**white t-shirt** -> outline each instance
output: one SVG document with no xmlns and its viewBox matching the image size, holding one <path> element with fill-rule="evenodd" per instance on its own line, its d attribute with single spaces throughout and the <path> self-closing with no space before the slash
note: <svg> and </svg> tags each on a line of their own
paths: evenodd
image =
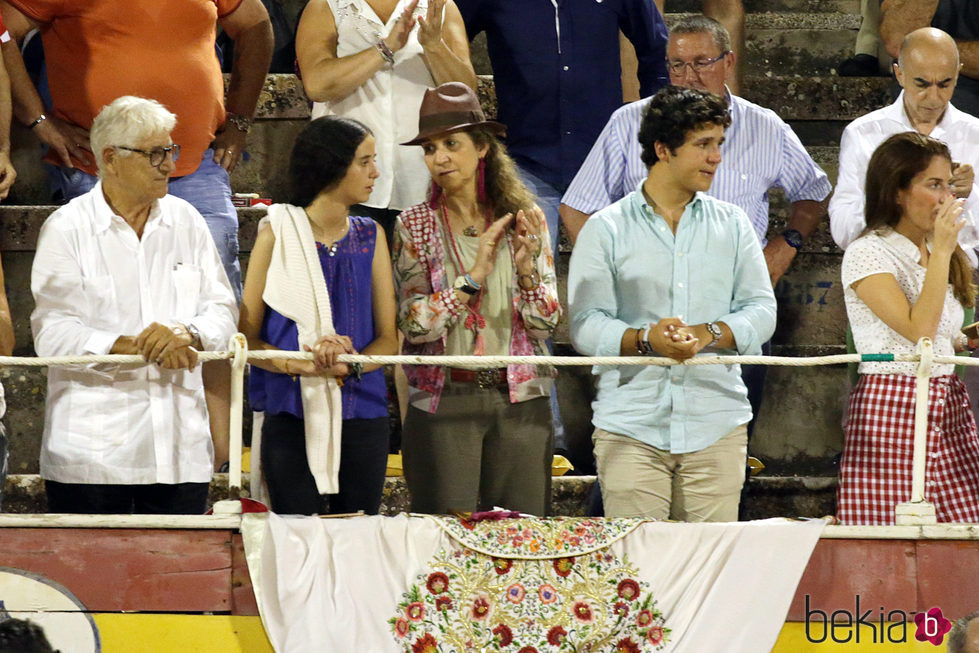
<svg viewBox="0 0 979 653">
<path fill-rule="evenodd" d="M 842 277 L 847 313 L 857 352 L 863 354 L 880 353 L 915 354 L 916 344 L 889 327 L 858 297 L 850 284 L 875 274 L 884 273 L 892 275 L 911 304 L 918 300 L 927 270 L 920 263 L 920 253 L 918 247 L 904 236 L 889 228 L 883 228 L 854 240 L 846 250 L 842 265 Z M 935 356 L 955 356 L 954 343 L 961 330 L 964 314 L 963 307 L 954 296 L 952 284 L 948 284 L 942 314 L 933 344 Z M 916 362 L 861 362 L 858 371 L 863 374 L 891 374 L 916 375 Z M 936 377 L 953 373 L 955 366 L 947 364 L 935 364 L 931 376 Z"/>
</svg>

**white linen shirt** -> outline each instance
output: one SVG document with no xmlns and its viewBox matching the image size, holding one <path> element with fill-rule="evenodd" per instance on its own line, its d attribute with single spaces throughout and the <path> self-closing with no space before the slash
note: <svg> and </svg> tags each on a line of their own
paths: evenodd
<svg viewBox="0 0 979 653">
<path fill-rule="evenodd" d="M 892 274 L 910 304 L 916 302 L 923 286 L 926 270 L 920 263 L 920 251 L 914 243 L 888 226 L 856 239 L 845 252 L 841 270 L 846 309 L 857 352 L 863 354 L 915 354 L 916 345 L 883 322 L 857 295 L 850 285 L 874 274 Z M 955 356 L 954 343 L 960 332 L 964 317 L 963 308 L 953 294 L 952 285 L 948 283 L 939 327 L 933 342 L 935 356 Z M 862 374 L 887 374 L 916 375 L 916 364 L 911 362 L 861 362 L 858 371 Z M 953 374 L 954 366 L 947 364 L 934 364 L 931 377 Z"/>
<path fill-rule="evenodd" d="M 187 201 L 168 195 L 154 204 L 141 237 L 107 205 L 100 181 L 93 189 L 53 213 L 42 226 L 33 265 L 31 286 L 36 306 L 30 318 L 37 356 L 107 354 L 121 335 L 137 335 L 152 322 L 191 324 L 199 330 L 204 350 L 224 349 L 236 329 L 237 311 L 234 296 L 204 219 Z M 212 476 L 213 454 L 200 369 L 170 371 L 151 365 L 89 365 L 50 367 L 40 463 L 42 478 L 67 483 L 134 484 L 208 482 Z"/>
<path fill-rule="evenodd" d="M 347 97 L 338 101 L 313 104 L 311 119 L 327 115 L 354 118 L 365 124 L 372 130 L 375 140 L 376 163 L 379 174 L 369 200 L 362 204 L 370 207 L 403 210 L 424 201 L 430 182 L 430 175 L 420 146 L 399 145 L 417 136 L 420 107 L 426 89 L 436 85 L 423 59 L 423 50 L 417 38 L 418 29 L 413 29 L 404 47 L 394 53 L 394 65 L 387 64 Z M 327 0 L 336 24 L 337 34 L 337 57 L 343 57 L 374 49 L 379 40 L 389 34 L 400 16 L 412 0 L 400 0 L 391 13 L 387 24 L 382 23 L 366 0 Z M 428 0 L 419 0 L 413 16 L 423 18 L 427 15 Z"/>
<path fill-rule="evenodd" d="M 865 115 L 851 122 L 845 129 L 841 141 L 837 186 L 828 206 L 832 238 L 844 250 L 858 237 L 865 227 L 865 181 L 868 164 L 873 153 L 882 142 L 894 134 L 915 131 L 903 108 L 903 92 L 893 104 Z M 929 136 L 948 145 L 954 162 L 971 164 L 979 175 L 979 119 L 963 112 L 949 104 L 942 119 Z M 975 182 L 964 209 L 971 211 L 974 221 L 979 215 L 979 187 Z M 975 253 L 968 247 L 966 252 L 975 267 L 976 262 Z M 971 237 L 967 228 L 960 233 L 960 242 Z"/>
</svg>

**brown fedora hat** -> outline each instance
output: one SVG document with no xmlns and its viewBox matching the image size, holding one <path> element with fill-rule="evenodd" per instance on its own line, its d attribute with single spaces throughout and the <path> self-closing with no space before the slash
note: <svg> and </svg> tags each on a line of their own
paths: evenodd
<svg viewBox="0 0 979 653">
<path fill-rule="evenodd" d="M 468 86 L 460 82 L 448 82 L 434 89 L 427 89 L 420 107 L 419 120 L 419 132 L 416 137 L 401 145 L 417 145 L 437 135 L 479 126 L 483 126 L 498 134 L 505 134 L 505 126 L 499 122 L 487 120 L 476 95 Z"/>
</svg>

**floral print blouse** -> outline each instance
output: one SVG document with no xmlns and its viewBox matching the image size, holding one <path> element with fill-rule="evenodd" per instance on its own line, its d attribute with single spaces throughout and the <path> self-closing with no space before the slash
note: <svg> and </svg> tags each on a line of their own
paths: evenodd
<svg viewBox="0 0 979 653">
<path fill-rule="evenodd" d="M 395 231 L 392 252 L 398 307 L 398 326 L 405 337 L 402 353 L 408 355 L 444 355 L 447 332 L 467 316 L 468 310 L 458 299 L 445 270 L 446 251 L 439 227 L 437 210 L 425 202 L 400 213 Z M 518 286 L 515 266 L 512 280 L 513 296 L 510 355 L 547 355 L 546 341 L 559 321 L 561 309 L 557 294 L 554 258 L 549 245 L 550 240 L 544 223 L 541 236 L 542 248 L 536 260 L 540 281 L 536 288 L 525 290 Z M 509 396 L 512 403 L 549 395 L 555 371 L 552 365 L 507 365 Z M 445 382 L 445 366 L 405 365 L 404 369 L 411 388 L 411 405 L 431 413 L 437 412 L 440 394 Z M 511 258 L 513 253 L 512 235 L 508 232 L 507 243 Z"/>
</svg>

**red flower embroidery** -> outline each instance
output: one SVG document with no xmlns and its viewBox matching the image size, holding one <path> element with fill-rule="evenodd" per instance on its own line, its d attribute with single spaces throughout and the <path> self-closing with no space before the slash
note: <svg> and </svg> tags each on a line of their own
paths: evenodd
<svg viewBox="0 0 979 653">
<path fill-rule="evenodd" d="M 513 637 L 511 629 L 506 624 L 499 624 L 491 630 L 496 637 L 498 645 L 502 647 L 509 646 L 513 641 Z"/>
<path fill-rule="evenodd" d="M 395 631 L 396 635 L 400 638 L 404 638 L 409 631 L 409 625 L 407 621 L 403 618 L 399 617 L 395 624 Z"/>
<path fill-rule="evenodd" d="M 515 604 L 522 602 L 525 595 L 525 589 L 523 585 L 518 583 L 515 583 L 508 588 L 506 594 L 508 600 Z"/>
<path fill-rule="evenodd" d="M 531 646 L 525 646 L 518 651 L 518 653 L 538 653 L 538 651 L 535 647 Z"/>
<path fill-rule="evenodd" d="M 651 611 L 647 610 L 643 610 L 637 614 L 636 618 L 636 622 L 637 626 L 642 627 L 646 627 L 650 625 L 653 621 L 653 615 Z"/>
<path fill-rule="evenodd" d="M 553 646 L 558 646 L 562 645 L 567 635 L 567 631 L 561 626 L 554 626 L 548 631 L 547 638 L 548 643 Z"/>
<path fill-rule="evenodd" d="M 406 607 L 405 612 L 409 620 L 414 621 L 420 621 L 423 619 L 425 610 L 424 605 L 420 602 L 413 602 Z"/>
<path fill-rule="evenodd" d="M 618 585 L 617 590 L 620 597 L 628 601 L 633 601 L 639 596 L 640 592 L 639 584 L 635 580 L 629 579 L 623 579 Z"/>
<path fill-rule="evenodd" d="M 435 610 L 440 611 L 446 612 L 452 608 L 452 599 L 446 596 L 438 596 L 435 601 Z"/>
<path fill-rule="evenodd" d="M 557 599 L 557 592 L 554 587 L 548 584 L 540 585 L 538 592 L 539 597 L 542 603 L 547 604 L 554 603 Z"/>
<path fill-rule="evenodd" d="M 480 595 L 474 599 L 472 607 L 471 614 L 473 620 L 482 621 L 488 617 L 491 611 L 491 605 L 487 595 Z"/>
<path fill-rule="evenodd" d="M 646 636 L 649 642 L 654 645 L 660 645 L 663 641 L 663 628 L 656 626 L 649 628 Z"/>
<path fill-rule="evenodd" d="M 627 604 L 623 601 L 619 601 L 615 603 L 613 609 L 613 613 L 617 616 L 621 618 L 628 616 L 629 612 L 629 608 Z"/>
<path fill-rule="evenodd" d="M 412 644 L 412 653 L 437 653 L 437 642 L 431 634 L 426 634 Z"/>
<path fill-rule="evenodd" d="M 503 558 L 494 558 L 494 568 L 495 572 L 499 575 L 503 575 L 509 572 L 512 568 L 513 564 L 512 560 Z"/>
<path fill-rule="evenodd" d="M 585 601 L 577 601 L 573 604 L 572 613 L 576 620 L 583 623 L 591 623 L 593 620 L 593 613 L 590 605 Z"/>
<path fill-rule="evenodd" d="M 562 577 L 568 577 L 573 569 L 575 561 L 574 556 L 569 558 L 560 558 L 553 561 L 553 568 L 558 575 Z"/>
<path fill-rule="evenodd" d="M 627 637 L 616 643 L 615 653 L 641 653 L 640 647 L 628 637 Z"/>
<path fill-rule="evenodd" d="M 444 592 L 448 589 L 449 580 L 446 574 L 440 572 L 436 572 L 429 575 L 426 586 L 430 593 L 436 595 Z"/>
</svg>

